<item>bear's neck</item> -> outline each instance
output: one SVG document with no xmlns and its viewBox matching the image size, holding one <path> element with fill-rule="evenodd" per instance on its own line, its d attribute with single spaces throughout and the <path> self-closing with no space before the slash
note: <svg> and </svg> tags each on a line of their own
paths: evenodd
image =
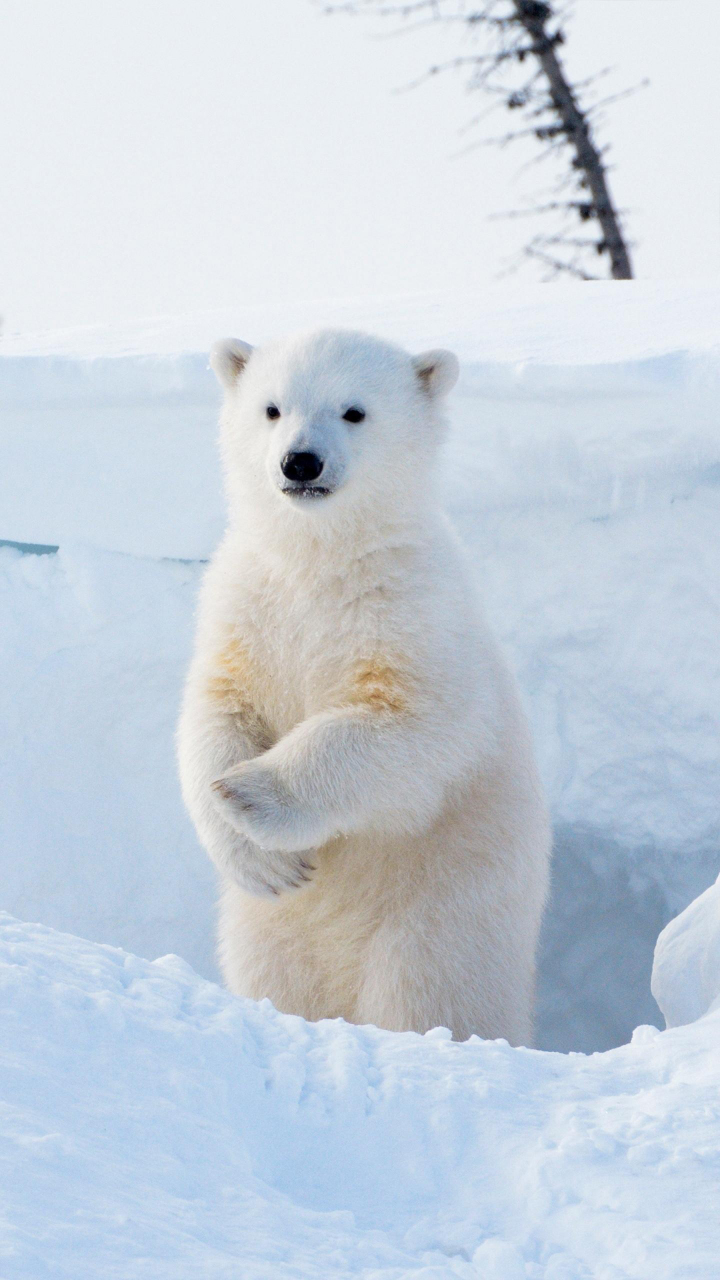
<svg viewBox="0 0 720 1280">
<path fill-rule="evenodd" d="M 318 566 L 329 564 L 336 573 L 369 555 L 382 552 L 403 556 L 409 548 L 422 546 L 433 540 L 444 518 L 434 493 L 427 492 L 411 501 L 382 505 L 378 503 L 338 505 L 336 509 L 312 511 L 289 507 L 285 510 L 277 504 L 262 506 L 253 501 L 235 504 L 231 517 L 230 533 L 239 538 L 244 548 L 252 547 L 260 557 L 281 558 L 286 564 L 295 561 Z"/>
</svg>

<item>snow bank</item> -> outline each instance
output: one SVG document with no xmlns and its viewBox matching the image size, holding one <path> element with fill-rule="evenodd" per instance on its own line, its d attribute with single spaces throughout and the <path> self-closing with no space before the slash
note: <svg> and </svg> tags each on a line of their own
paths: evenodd
<svg viewBox="0 0 720 1280">
<path fill-rule="evenodd" d="M 0 692 L 3 732 L 0 742 L 0 790 L 2 794 L 2 905 L 55 927 L 70 927 L 98 940 L 107 939 L 151 956 L 180 949 L 204 972 L 213 976 L 213 930 L 214 874 L 184 813 L 175 769 L 174 734 L 181 685 L 190 654 L 193 606 L 201 567 L 114 554 L 72 544 L 53 555 L 24 554 L 13 548 L 0 548 Z"/>
<path fill-rule="evenodd" d="M 659 1017 L 648 988 L 653 948 L 659 929 L 715 878 L 720 868 L 717 746 L 720 715 L 718 624 L 720 457 L 718 422 L 720 290 L 617 283 L 537 291 L 522 301 L 429 298 L 212 315 L 133 328 L 4 340 L 0 365 L 0 539 L 58 547 L 57 555 L 35 556 L 0 548 L 0 689 L 7 728 L 1 745 L 3 905 L 16 913 L 153 956 L 172 949 L 212 977 L 213 881 L 181 807 L 174 771 L 172 733 L 191 638 L 193 602 L 202 565 L 223 523 L 215 442 L 218 397 L 202 351 L 221 333 L 235 332 L 254 340 L 299 324 L 361 324 L 416 348 L 452 344 L 464 359 L 463 377 L 453 402 L 447 477 L 448 506 L 471 549 L 487 610 L 519 675 L 529 707 L 556 826 L 555 880 L 542 961 L 540 1044 L 554 1048 L 603 1048 L 626 1040 L 635 1024 Z"/>
<path fill-rule="evenodd" d="M 442 344 L 456 348 L 464 364 L 454 408 L 455 435 L 451 448 L 451 504 L 487 513 L 508 508 L 583 503 L 586 515 L 602 518 L 642 502 L 649 485 L 678 501 L 702 485 L 717 485 L 717 408 L 720 391 L 720 290 L 615 282 L 566 291 L 534 290 L 530 301 L 500 302 L 500 297 L 422 298 L 361 304 L 308 304 L 291 308 L 224 312 L 137 325 L 133 330 L 95 330 L 5 339 L 1 344 L 3 417 L 0 432 L 0 535 L 20 542 L 59 545 L 75 539 L 134 554 L 193 559 L 209 555 L 223 527 L 223 513 L 215 445 L 219 393 L 205 354 L 218 335 L 236 332 L 255 342 L 298 325 L 342 323 L 370 327 L 415 349 Z"/>
<path fill-rule="evenodd" d="M 720 876 L 715 884 L 699 897 L 663 930 L 656 946 L 652 977 L 652 992 L 670 1028 L 687 1024 L 720 1006 Z"/>
<path fill-rule="evenodd" d="M 0 1003 L 4 1031 L 0 1067 L 0 1162 L 5 1165 L 0 1250 L 2 1280 L 98 1280 L 303 1277 L 391 1280 L 715 1280 L 720 1244 L 717 1192 L 720 1143 L 720 1012 L 672 1032 L 640 1027 L 631 1045 L 589 1058 L 511 1049 L 504 1041 L 454 1044 L 440 1031 L 422 1037 L 281 1016 L 268 1005 L 234 999 L 171 956 L 151 964 L 126 953 L 4 918 L 0 933 Z"/>
</svg>

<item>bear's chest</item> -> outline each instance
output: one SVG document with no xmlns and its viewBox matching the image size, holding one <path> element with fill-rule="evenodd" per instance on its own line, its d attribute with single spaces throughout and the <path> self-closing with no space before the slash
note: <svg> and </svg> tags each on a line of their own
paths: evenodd
<svg viewBox="0 0 720 1280">
<path fill-rule="evenodd" d="M 252 573 L 238 583 L 233 594 L 225 634 L 231 636 L 222 660 L 238 684 L 243 684 L 252 702 L 274 736 L 282 736 L 303 719 L 346 697 L 356 674 L 363 664 L 377 659 L 389 646 L 387 585 L 363 577 L 337 576 L 329 578 L 306 573 L 299 577 Z"/>
</svg>

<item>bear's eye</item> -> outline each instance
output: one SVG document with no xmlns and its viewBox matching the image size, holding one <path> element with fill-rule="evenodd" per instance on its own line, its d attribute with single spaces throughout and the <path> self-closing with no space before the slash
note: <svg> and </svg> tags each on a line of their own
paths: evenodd
<svg viewBox="0 0 720 1280">
<path fill-rule="evenodd" d="M 266 408 L 266 414 L 267 418 L 271 420 L 277 420 L 280 416 L 280 411 L 277 406 L 271 403 Z"/>
<path fill-rule="evenodd" d="M 343 419 L 354 424 L 363 421 L 366 415 L 364 411 L 356 407 L 350 407 L 343 415 Z"/>
</svg>

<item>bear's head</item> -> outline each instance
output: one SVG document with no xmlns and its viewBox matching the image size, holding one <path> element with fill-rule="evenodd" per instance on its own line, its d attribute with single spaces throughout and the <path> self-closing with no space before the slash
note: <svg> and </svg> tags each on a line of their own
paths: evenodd
<svg viewBox="0 0 720 1280">
<path fill-rule="evenodd" d="M 406 511 L 428 500 L 435 469 L 435 456 L 442 437 L 441 402 L 458 377 L 458 363 L 452 352 L 436 350 L 412 357 L 399 348 L 371 336 L 349 331 L 323 331 L 280 341 L 258 349 L 231 338 L 215 345 L 210 362 L 225 391 L 222 443 L 231 506 L 269 513 L 273 522 L 282 521 L 284 511 L 295 526 L 299 515 L 326 522 L 347 511 Z"/>
</svg>

